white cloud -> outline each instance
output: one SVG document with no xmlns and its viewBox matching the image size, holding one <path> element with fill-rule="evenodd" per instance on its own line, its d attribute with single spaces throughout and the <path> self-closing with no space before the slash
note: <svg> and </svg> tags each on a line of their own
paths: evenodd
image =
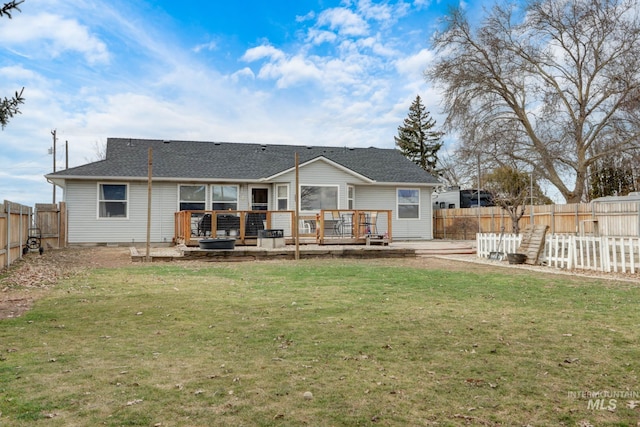
<svg viewBox="0 0 640 427">
<path fill-rule="evenodd" d="M 19 14 L 10 21 L 0 26 L 0 37 L 4 44 L 18 48 L 22 47 L 26 44 L 37 43 L 41 45 L 39 52 L 43 55 L 51 57 L 59 57 L 63 52 L 73 51 L 81 53 L 90 64 L 109 62 L 109 54 L 106 44 L 90 32 L 88 28 L 80 24 L 75 20 L 48 13 L 41 13 L 36 15 Z M 35 51 L 33 48 L 28 50 Z"/>
<path fill-rule="evenodd" d="M 323 75 L 316 65 L 304 57 L 298 55 L 285 60 L 283 59 L 279 61 L 266 64 L 259 70 L 258 77 L 264 79 L 276 79 L 278 88 L 286 88 L 300 83 L 306 81 L 319 81 Z"/>
<path fill-rule="evenodd" d="M 245 67 L 240 70 L 237 71 L 231 75 L 231 78 L 234 83 L 238 83 L 241 79 L 248 78 L 252 80 L 255 79 L 255 75 L 253 71 L 248 67 Z"/>
<path fill-rule="evenodd" d="M 270 45 L 263 45 L 248 49 L 241 58 L 244 61 L 251 62 L 266 58 L 275 59 L 283 59 L 285 55 L 282 51 Z"/>
<path fill-rule="evenodd" d="M 371 49 L 371 52 L 379 56 L 390 57 L 396 56 L 398 53 L 396 50 L 381 43 L 377 37 L 368 37 L 357 40 L 357 45 L 363 48 Z"/>
<path fill-rule="evenodd" d="M 306 14 L 301 16 L 296 16 L 296 22 L 303 22 L 314 19 L 316 15 L 314 11 L 311 11 Z"/>
<path fill-rule="evenodd" d="M 311 43 L 315 45 L 319 45 L 325 43 L 332 43 L 336 41 L 338 37 L 335 33 L 329 31 L 323 30 L 319 30 L 312 27 L 308 32 L 306 41 Z"/>
<path fill-rule="evenodd" d="M 428 7 L 431 3 L 431 0 L 414 0 L 413 3 L 415 8 L 419 9 Z"/>
<path fill-rule="evenodd" d="M 401 74 L 409 76 L 422 76 L 425 70 L 434 60 L 434 51 L 427 49 L 422 49 L 417 53 L 397 60 L 395 64 L 397 71 Z"/>
<path fill-rule="evenodd" d="M 198 53 L 204 50 L 207 51 L 215 51 L 218 47 L 216 42 L 212 41 L 211 42 L 200 44 L 195 46 L 192 50 L 196 53 Z"/>
<path fill-rule="evenodd" d="M 389 21 L 397 19 L 400 15 L 404 15 L 406 12 L 406 5 L 401 1 L 395 8 L 387 3 L 374 3 L 370 0 L 358 0 L 357 9 L 366 19 L 380 21 Z"/>
</svg>

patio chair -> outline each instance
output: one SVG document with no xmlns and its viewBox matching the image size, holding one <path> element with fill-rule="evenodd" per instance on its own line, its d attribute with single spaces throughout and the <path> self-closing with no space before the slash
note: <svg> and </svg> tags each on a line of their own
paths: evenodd
<svg viewBox="0 0 640 427">
<path fill-rule="evenodd" d="M 376 235 L 378 234 L 377 229 L 377 217 L 378 213 L 376 212 L 372 212 L 370 213 L 365 215 L 364 221 L 362 225 L 363 225 L 365 232 L 365 234 L 370 235 Z"/>
<path fill-rule="evenodd" d="M 300 220 L 299 221 L 299 234 L 311 234 L 312 232 L 312 228 L 310 222 L 306 220 L 302 219 Z"/>
<path fill-rule="evenodd" d="M 209 235 L 211 232 L 212 218 L 211 214 L 204 214 L 202 218 L 198 221 L 197 231 L 197 235 L 200 236 L 206 236 L 208 231 Z"/>
<path fill-rule="evenodd" d="M 353 213 L 341 213 L 339 211 L 335 212 L 332 212 L 332 219 L 333 223 L 334 235 L 344 237 L 352 234 L 353 228 Z"/>
<path fill-rule="evenodd" d="M 266 229 L 263 217 L 266 214 L 254 213 L 249 213 L 246 215 L 245 236 L 257 237 L 259 235 L 259 231 Z"/>
</svg>

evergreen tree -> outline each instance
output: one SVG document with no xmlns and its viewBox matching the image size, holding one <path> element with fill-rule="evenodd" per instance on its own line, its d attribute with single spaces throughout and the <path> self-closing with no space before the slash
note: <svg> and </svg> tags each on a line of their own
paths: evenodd
<svg viewBox="0 0 640 427">
<path fill-rule="evenodd" d="M 419 94 L 410 106 L 408 117 L 404 119 L 403 125 L 398 127 L 398 136 L 394 137 L 397 146 L 405 157 L 417 164 L 426 171 L 431 173 L 435 172 L 436 166 L 438 159 L 437 153 L 443 144 L 441 140 L 444 133 L 434 130 L 436 123 L 422 103 Z"/>
<path fill-rule="evenodd" d="M 589 178 L 589 193 L 590 199 L 607 196 L 624 196 L 634 191 L 638 191 L 638 186 L 640 179 L 635 160 L 620 154 L 619 156 L 602 159 L 595 163 L 591 169 L 591 174 Z"/>
</svg>

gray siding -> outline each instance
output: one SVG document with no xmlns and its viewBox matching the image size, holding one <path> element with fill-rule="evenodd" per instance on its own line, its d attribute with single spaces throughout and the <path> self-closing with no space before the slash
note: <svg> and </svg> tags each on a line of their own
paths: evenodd
<svg viewBox="0 0 640 427">
<path fill-rule="evenodd" d="M 397 240 L 410 239 L 425 239 L 429 240 L 433 238 L 432 227 L 433 222 L 431 200 L 432 188 L 422 188 L 420 192 L 420 219 L 398 219 L 396 205 L 396 192 L 397 188 L 416 188 L 409 186 L 369 186 L 356 186 L 355 191 L 355 208 L 364 210 L 369 209 L 387 210 L 392 209 L 392 237 Z M 387 218 L 380 218 L 379 225 L 379 232 L 384 232 L 384 225 L 381 221 L 385 221 Z"/>
<path fill-rule="evenodd" d="M 68 211 L 69 244 L 86 243 L 137 243 L 146 242 L 147 218 L 147 183 L 130 183 L 128 199 L 128 218 L 98 218 L 97 212 L 98 206 L 97 182 L 67 182 L 65 199 Z M 177 190 L 176 184 L 154 183 L 152 194 L 151 242 L 171 242 L 174 234 L 174 214 L 176 210 Z"/>
<path fill-rule="evenodd" d="M 299 179 L 300 185 L 338 185 L 338 205 L 339 209 L 347 209 L 347 186 L 356 183 L 362 183 L 362 180 L 352 174 L 337 168 L 324 161 L 320 160 L 304 166 L 299 169 Z M 295 210 L 295 172 L 290 172 L 277 178 L 277 183 L 289 183 L 289 201 L 291 210 Z"/>
</svg>

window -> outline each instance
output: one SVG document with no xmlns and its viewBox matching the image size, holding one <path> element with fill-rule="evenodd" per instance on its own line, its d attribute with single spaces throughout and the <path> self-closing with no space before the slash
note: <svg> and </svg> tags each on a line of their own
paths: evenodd
<svg viewBox="0 0 640 427">
<path fill-rule="evenodd" d="M 238 210 L 238 185 L 212 185 L 212 210 Z"/>
<path fill-rule="evenodd" d="M 306 211 L 318 211 L 324 209 L 338 209 L 338 186 L 306 186 L 301 186 L 300 197 L 301 210 Z"/>
<path fill-rule="evenodd" d="M 205 210 L 206 186 L 204 185 L 181 185 L 179 188 L 179 210 Z"/>
<path fill-rule="evenodd" d="M 399 219 L 419 219 L 420 215 L 420 194 L 419 189 L 397 189 L 397 215 Z"/>
<path fill-rule="evenodd" d="M 125 184 L 99 184 L 98 191 L 98 218 L 127 218 L 128 190 L 128 186 Z"/>
<path fill-rule="evenodd" d="M 276 208 L 280 211 L 284 210 L 288 210 L 288 202 L 289 186 L 285 184 L 276 185 Z"/>
<path fill-rule="evenodd" d="M 355 190 L 353 186 L 347 186 L 347 198 L 348 208 L 349 210 L 353 210 L 355 205 L 354 202 L 354 196 Z"/>
</svg>

